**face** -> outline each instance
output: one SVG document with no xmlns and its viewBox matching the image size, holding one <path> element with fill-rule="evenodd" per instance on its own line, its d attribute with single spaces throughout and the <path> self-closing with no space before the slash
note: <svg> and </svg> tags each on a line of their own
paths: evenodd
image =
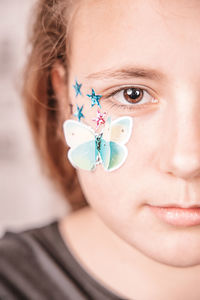
<svg viewBox="0 0 200 300">
<path fill-rule="evenodd" d="M 101 95 L 101 112 L 106 112 L 113 120 L 122 116 L 131 116 L 133 120 L 133 128 L 131 137 L 127 144 L 128 156 L 124 164 L 118 169 L 112 172 L 106 172 L 102 166 L 98 165 L 95 171 L 91 172 L 79 170 L 78 175 L 85 195 L 89 203 L 109 228 L 130 245 L 136 248 L 148 257 L 165 264 L 177 266 L 192 266 L 200 263 L 200 225 L 190 226 L 180 226 L 169 224 L 152 212 L 149 205 L 162 206 L 169 204 L 185 205 L 200 204 L 200 90 L 199 86 L 200 76 L 200 64 L 199 60 L 200 46 L 200 5 L 198 1 L 179 1 L 115 0 L 89 1 L 82 1 L 76 14 L 71 33 L 71 64 L 69 80 L 69 97 L 74 107 L 84 105 L 82 112 L 86 118 L 80 120 L 95 129 L 96 123 L 91 119 L 96 118 L 98 106 L 91 107 L 91 101 L 86 95 L 91 93 L 92 87 L 98 95 Z M 74 88 L 75 80 L 82 84 L 81 90 L 82 94 L 76 97 Z"/>
</svg>

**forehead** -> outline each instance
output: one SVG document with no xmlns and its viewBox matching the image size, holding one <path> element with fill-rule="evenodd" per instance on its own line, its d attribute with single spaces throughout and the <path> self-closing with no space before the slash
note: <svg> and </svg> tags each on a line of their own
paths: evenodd
<svg viewBox="0 0 200 300">
<path fill-rule="evenodd" d="M 188 1 L 184 0 L 175 1 L 169 0 L 165 1 L 157 0 L 81 0 L 80 5 L 73 24 L 71 45 L 72 49 L 71 56 L 72 63 L 76 69 L 83 74 L 100 70 L 121 65 L 126 65 L 131 63 L 144 65 L 152 67 L 159 63 L 159 68 L 166 68 L 165 64 L 176 64 L 175 59 L 193 61 L 199 60 L 200 42 L 200 2 L 197 0 Z"/>
</svg>

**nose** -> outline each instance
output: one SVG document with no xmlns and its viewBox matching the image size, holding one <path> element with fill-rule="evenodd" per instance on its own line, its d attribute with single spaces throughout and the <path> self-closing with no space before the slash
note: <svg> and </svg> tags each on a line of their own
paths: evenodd
<svg viewBox="0 0 200 300">
<path fill-rule="evenodd" d="M 187 180 L 191 180 L 198 177 L 200 178 L 200 104 L 196 105 L 187 99 L 187 101 L 183 101 L 172 110 L 171 109 L 166 119 L 165 142 L 164 142 L 161 150 L 160 163 L 161 170 L 171 175 Z"/>
</svg>

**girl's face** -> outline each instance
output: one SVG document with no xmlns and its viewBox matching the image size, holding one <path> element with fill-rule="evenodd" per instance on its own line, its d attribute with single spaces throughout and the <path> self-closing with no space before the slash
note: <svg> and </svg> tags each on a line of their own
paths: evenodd
<svg viewBox="0 0 200 300">
<path fill-rule="evenodd" d="M 92 119 L 96 118 L 98 106 L 91 107 L 91 101 L 86 95 L 91 93 L 92 87 L 98 95 L 102 95 L 100 102 L 102 107 L 101 112 L 106 112 L 113 120 L 121 116 L 131 116 L 133 120 L 133 130 L 130 140 L 126 145 L 128 149 L 128 156 L 124 164 L 118 169 L 112 172 L 106 172 L 100 164 L 94 172 L 78 170 L 78 175 L 84 192 L 89 203 L 109 228 L 130 245 L 155 260 L 165 264 L 177 266 L 191 266 L 200 263 L 200 225 L 190 226 L 177 226 L 170 224 L 159 218 L 150 209 L 149 205 L 162 206 L 173 204 L 188 206 L 195 204 L 200 204 L 200 17 L 200 1 L 118 0 L 85 1 L 83 0 L 75 16 L 71 36 L 71 63 L 69 81 L 69 97 L 75 112 L 76 104 L 84 106 L 82 111 L 85 117 L 80 120 L 88 124 L 95 129 L 96 125 Z M 139 89 L 137 101 L 131 104 L 126 90 L 134 87 Z M 76 96 L 74 88 L 75 80 L 82 84 L 81 91 L 83 95 Z"/>
</svg>

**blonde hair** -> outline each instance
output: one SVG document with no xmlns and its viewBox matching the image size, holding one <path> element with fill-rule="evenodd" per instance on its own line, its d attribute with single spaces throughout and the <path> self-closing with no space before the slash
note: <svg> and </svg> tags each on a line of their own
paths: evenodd
<svg viewBox="0 0 200 300">
<path fill-rule="evenodd" d="M 58 60 L 64 65 L 67 77 L 69 62 L 68 48 L 69 46 L 69 28 L 72 21 L 73 11 L 75 1 L 63 0 L 39 0 L 32 13 L 33 18 L 29 32 L 28 43 L 30 50 L 24 72 L 24 77 L 22 95 L 23 102 L 25 110 L 32 132 L 35 145 L 44 171 L 52 180 L 64 195 L 71 206 L 73 211 L 87 205 L 87 203 L 82 192 L 77 176 L 76 171 L 69 163 L 66 156 L 67 148 L 62 130 L 62 122 L 58 107 L 58 103 L 52 86 L 51 77 L 52 68 Z"/>
</svg>

